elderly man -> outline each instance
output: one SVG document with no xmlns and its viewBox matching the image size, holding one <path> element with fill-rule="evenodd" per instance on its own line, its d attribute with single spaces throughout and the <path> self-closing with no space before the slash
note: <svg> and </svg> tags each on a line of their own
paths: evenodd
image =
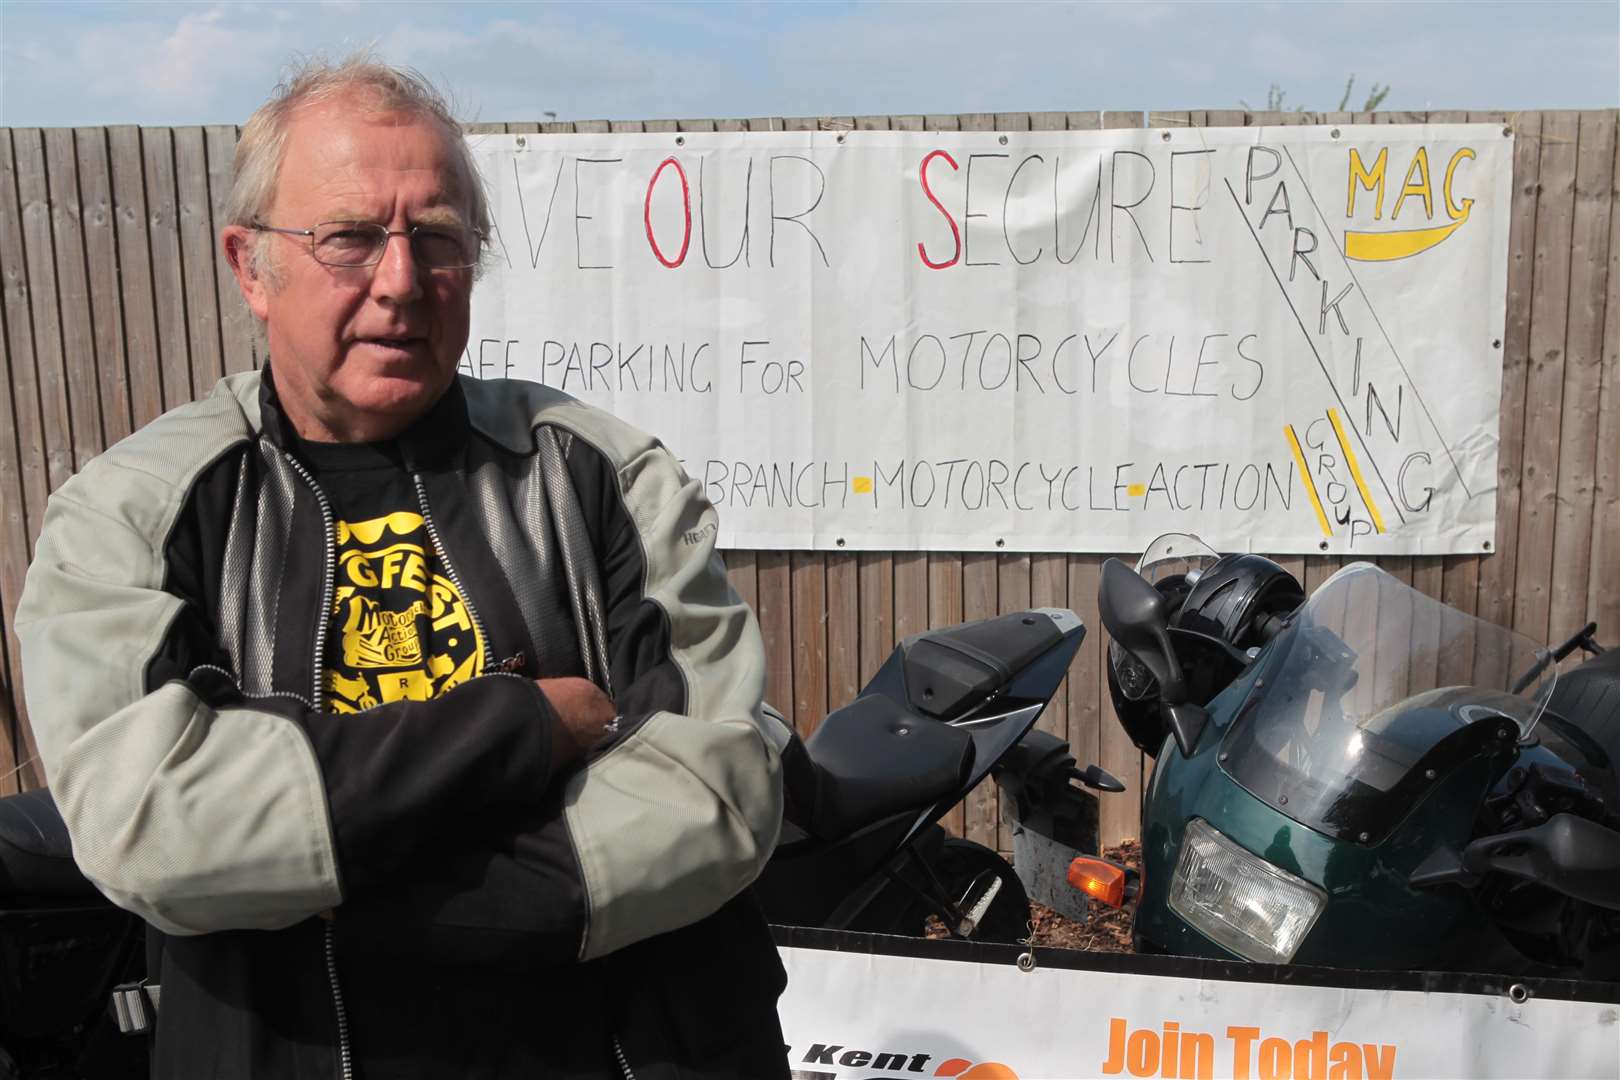
<svg viewBox="0 0 1620 1080">
<path fill-rule="evenodd" d="M 270 363 L 161 418 L 88 465 L 53 497 L 19 611 L 29 703 L 48 777 L 85 874 L 162 935 L 156 1074 L 162 1077 L 786 1077 L 775 1004 L 784 975 L 760 915 L 744 891 L 773 848 L 781 811 L 777 759 L 759 727 L 764 659 L 756 626 L 711 549 L 713 510 L 660 443 L 546 387 L 456 379 L 488 212 L 467 147 L 440 98 L 414 77 L 364 60 L 305 68 L 252 117 L 241 136 L 224 251 L 268 341 Z"/>
</svg>

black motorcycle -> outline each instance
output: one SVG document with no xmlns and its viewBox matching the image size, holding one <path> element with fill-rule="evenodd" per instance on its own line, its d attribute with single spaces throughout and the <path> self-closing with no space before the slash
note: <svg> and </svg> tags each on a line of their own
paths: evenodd
<svg viewBox="0 0 1620 1080">
<path fill-rule="evenodd" d="M 782 752 L 788 806 L 782 839 L 755 890 L 771 922 L 916 936 L 933 915 L 953 937 L 1016 942 L 1028 935 L 1029 884 L 1054 879 L 1041 871 L 1045 862 L 1097 851 L 1097 799 L 1072 782 L 1103 791 L 1122 791 L 1124 786 L 1094 764 L 1079 770 L 1064 741 L 1032 728 L 1066 674 L 1086 631 L 1077 616 L 1066 610 L 1041 608 L 917 635 L 902 642 L 855 702 L 829 715 L 805 743 L 786 737 Z M 1015 838 L 1018 873 L 998 853 L 971 840 L 949 837 L 937 822 L 987 775 L 996 778 Z M 1060 870 L 1056 896 L 1041 887 L 1037 898 L 1062 906 L 1077 903 Z"/>
<path fill-rule="evenodd" d="M 1097 798 L 1073 785 L 1118 792 L 1124 787 L 1095 765 L 1078 770 L 1065 742 L 1032 727 L 1061 682 L 1086 630 L 1071 611 L 1042 608 L 917 635 L 902 642 L 855 702 L 828 715 L 806 741 L 774 715 L 774 736 L 783 760 L 787 813 L 778 847 L 754 889 L 771 922 L 920 936 L 935 917 L 951 935 L 978 940 L 1015 942 L 1028 934 L 1029 898 L 1025 884 L 998 853 L 975 842 L 946 836 L 938 820 L 986 776 L 994 776 L 1013 824 L 1021 872 L 1097 849 Z M 162 988 L 145 984 L 145 931 L 138 919 L 108 903 L 74 866 L 67 832 L 47 791 L 0 798 L 0 1080 L 18 1077 L 141 1077 L 146 1075 L 147 1040 L 122 1035 L 151 1030 Z M 1059 869 L 1054 904 L 1076 903 Z"/>
</svg>

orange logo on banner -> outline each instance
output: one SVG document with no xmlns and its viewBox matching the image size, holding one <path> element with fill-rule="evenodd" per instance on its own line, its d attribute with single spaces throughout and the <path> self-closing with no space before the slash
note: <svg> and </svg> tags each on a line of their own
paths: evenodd
<svg viewBox="0 0 1620 1080">
<path fill-rule="evenodd" d="M 957 1058 L 945 1061 L 937 1069 L 934 1075 L 938 1077 L 950 1077 L 956 1080 L 1019 1080 L 1017 1074 L 1008 1066 L 995 1062 L 974 1063 L 966 1059 Z"/>
</svg>

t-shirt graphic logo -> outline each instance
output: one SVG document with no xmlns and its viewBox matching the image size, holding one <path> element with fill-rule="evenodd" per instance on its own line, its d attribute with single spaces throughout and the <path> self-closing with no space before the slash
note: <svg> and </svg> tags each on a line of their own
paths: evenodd
<svg viewBox="0 0 1620 1080">
<path fill-rule="evenodd" d="M 427 700 L 483 672 L 483 644 L 463 597 L 447 576 L 434 572 L 433 553 L 421 514 L 401 511 L 365 521 L 336 523 L 337 580 L 326 647 L 328 705 L 336 712 L 352 712 L 399 699 Z"/>
<path fill-rule="evenodd" d="M 424 601 L 415 601 L 406 611 L 396 612 L 383 610 L 377 602 L 369 597 L 355 593 L 351 587 L 345 587 L 350 593 L 346 601 L 348 608 L 346 615 L 340 611 L 343 622 L 343 666 L 350 668 L 372 668 L 417 665 L 422 661 L 423 650 L 415 619 L 425 611 Z"/>
</svg>

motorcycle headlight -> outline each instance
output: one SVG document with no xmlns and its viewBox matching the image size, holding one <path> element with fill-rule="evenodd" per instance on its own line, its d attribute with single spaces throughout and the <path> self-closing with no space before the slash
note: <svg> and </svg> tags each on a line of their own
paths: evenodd
<svg viewBox="0 0 1620 1080">
<path fill-rule="evenodd" d="M 1325 892 L 1245 850 L 1200 819 L 1189 821 L 1169 893 L 1169 905 L 1182 919 L 1219 944 L 1253 962 L 1289 963 L 1327 902 Z"/>
</svg>

